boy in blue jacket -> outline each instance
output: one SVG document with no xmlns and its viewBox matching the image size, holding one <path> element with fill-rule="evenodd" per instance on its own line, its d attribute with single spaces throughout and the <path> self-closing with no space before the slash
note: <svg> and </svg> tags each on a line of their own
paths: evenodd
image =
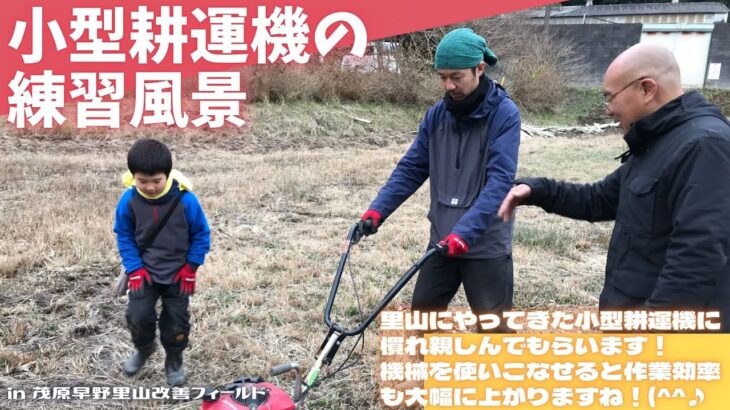
<svg viewBox="0 0 730 410">
<path fill-rule="evenodd" d="M 513 221 L 505 223 L 496 215 L 502 199 L 509 191 L 516 173 L 521 121 L 518 109 L 504 89 L 484 74 L 486 64 L 493 65 L 498 59 L 487 46 L 486 40 L 469 29 L 463 28 L 449 32 L 438 45 L 435 56 L 435 65 L 446 95 L 427 111 L 414 142 L 360 220 L 368 222 L 362 234 L 370 234 L 429 178 L 431 202 L 428 216 L 431 226 L 429 246 L 439 243 L 448 249 L 446 256 L 438 254 L 431 257 L 421 269 L 413 294 L 412 309 L 422 311 L 444 311 L 462 283 L 471 309 L 475 314 L 500 313 L 511 308 L 513 292 L 513 266 L 511 257 L 513 230 Z"/>
<path fill-rule="evenodd" d="M 127 189 L 121 197 L 116 210 L 114 230 L 120 255 L 128 277 L 129 296 L 126 317 L 128 327 L 136 350 L 124 363 L 122 369 L 129 376 L 136 374 L 156 348 L 155 335 L 155 323 L 159 322 L 160 340 L 166 354 L 165 369 L 168 384 L 176 387 L 186 382 L 182 356 L 183 350 L 187 347 L 190 327 L 189 298 L 195 292 L 196 271 L 203 263 L 210 246 L 210 232 L 205 215 L 195 195 L 191 192 L 192 186 L 189 180 L 178 171 L 172 169 L 172 155 L 166 145 L 153 139 L 143 139 L 134 143 L 127 155 L 128 170 L 123 179 Z M 159 298 L 163 304 L 158 321 L 155 305 Z M 163 221 L 169 211 L 170 217 Z M 164 225 L 158 229 L 162 220 Z"/>
</svg>

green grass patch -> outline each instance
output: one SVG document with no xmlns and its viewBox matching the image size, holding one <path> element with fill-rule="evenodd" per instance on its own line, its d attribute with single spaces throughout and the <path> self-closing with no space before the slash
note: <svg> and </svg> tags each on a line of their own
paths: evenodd
<svg viewBox="0 0 730 410">
<path fill-rule="evenodd" d="M 561 255 L 567 254 L 570 250 L 575 248 L 575 244 L 577 240 L 565 227 L 539 226 L 531 226 L 524 224 L 517 224 L 515 228 L 514 243 L 531 248 L 540 248 Z"/>
<path fill-rule="evenodd" d="M 395 104 L 384 103 L 380 104 L 370 103 L 346 103 L 330 102 L 318 103 L 310 101 L 296 101 L 285 103 L 259 103 L 250 105 L 251 125 L 249 131 L 257 136 L 274 136 L 285 135 L 298 138 L 311 138 L 337 136 L 343 137 L 362 136 L 375 133 L 376 134 L 417 131 L 418 125 L 428 106 Z"/>
<path fill-rule="evenodd" d="M 616 157 L 624 151 L 626 145 L 623 139 L 617 135 L 604 136 L 583 140 L 576 139 L 570 140 L 561 140 L 559 145 L 556 140 L 548 140 L 542 141 L 540 146 L 525 146 L 521 149 L 517 175 L 520 178 L 541 176 L 573 182 L 594 182 L 602 179 L 621 165 Z"/>
<path fill-rule="evenodd" d="M 593 124 L 594 123 L 604 123 L 610 121 L 604 112 L 603 97 L 600 87 L 571 87 L 566 91 L 567 96 L 566 100 L 551 111 L 537 112 L 521 111 L 524 122 L 538 126 L 545 126 L 564 125 L 562 126 Z"/>
<path fill-rule="evenodd" d="M 253 322 L 252 322 L 251 318 L 247 315 L 242 313 L 235 313 L 237 314 L 233 314 L 229 315 L 228 320 L 228 324 L 231 325 L 236 324 L 244 326 L 251 326 Z"/>
<path fill-rule="evenodd" d="M 269 314 L 269 318 L 271 323 L 275 326 L 277 327 L 281 327 L 283 324 L 283 320 L 279 317 L 275 315 L 271 314 Z"/>
<path fill-rule="evenodd" d="M 346 310 L 345 314 L 349 317 L 355 317 L 360 315 L 360 311 L 357 306 L 349 306 Z"/>
<path fill-rule="evenodd" d="M 227 308 L 232 306 L 239 301 L 239 297 L 238 292 L 233 290 L 218 288 L 213 288 L 202 296 L 206 304 L 211 307 L 222 308 Z"/>
</svg>

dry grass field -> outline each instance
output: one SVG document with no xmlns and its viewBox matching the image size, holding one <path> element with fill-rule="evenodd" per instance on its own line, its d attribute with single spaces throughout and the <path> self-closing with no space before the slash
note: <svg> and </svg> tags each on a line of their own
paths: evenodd
<svg viewBox="0 0 730 410">
<path fill-rule="evenodd" d="M 191 344 L 185 355 L 190 386 L 214 386 L 244 375 L 266 375 L 270 366 L 294 360 L 308 367 L 327 330 L 322 321 L 324 306 L 346 231 L 370 202 L 413 136 L 420 110 L 392 114 L 377 106 L 335 107 L 300 106 L 294 113 L 274 104 L 250 113 L 252 126 L 245 135 L 165 136 L 174 152 L 175 166 L 191 178 L 212 227 L 212 250 L 199 273 L 197 292 L 191 303 L 192 323 Z M 126 378 L 119 367 L 132 348 L 124 322 L 125 298 L 114 298 L 109 290 L 118 260 L 112 226 L 130 137 L 35 138 L 4 134 L 0 142 L 0 386 L 27 389 L 38 386 L 164 386 L 163 355 L 159 350 L 136 378 Z M 522 208 L 517 215 L 515 250 L 515 307 L 596 306 L 611 224 L 592 224 L 551 216 L 535 208 Z M 425 185 L 385 223 L 378 234 L 362 241 L 352 252 L 351 265 L 363 306 L 372 307 L 426 246 L 428 193 Z M 596 181 L 615 167 L 624 143 L 618 135 L 525 140 L 520 148 L 520 176 L 546 175 L 573 181 Z M 313 409 L 378 409 L 376 325 L 366 335 L 360 363 L 335 377 L 310 395 L 306 406 Z M 0 408 L 147 408 L 196 409 L 200 402 L 110 401 L 6 401 L 4 388 L 0 393 Z M 357 306 L 348 277 L 336 302 L 336 321 L 349 324 L 357 319 Z M 409 302 L 412 282 L 393 303 L 400 306 Z M 351 116 L 375 118 L 372 126 L 353 122 Z M 274 381 L 290 389 L 293 380 L 285 375 Z M 452 305 L 467 306 L 461 290 Z M 343 346 L 339 359 L 349 350 Z"/>
</svg>

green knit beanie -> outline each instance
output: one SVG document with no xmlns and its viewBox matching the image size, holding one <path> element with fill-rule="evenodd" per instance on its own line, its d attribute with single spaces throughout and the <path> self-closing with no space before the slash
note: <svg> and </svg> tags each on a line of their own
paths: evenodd
<svg viewBox="0 0 730 410">
<path fill-rule="evenodd" d="M 477 34 L 472 29 L 466 28 L 460 28 L 447 33 L 440 42 L 436 49 L 434 65 L 436 69 L 458 69 L 471 68 L 477 66 L 482 60 L 491 66 L 497 63 L 497 58 L 493 51 L 487 47 L 487 43 L 485 39 Z"/>
</svg>

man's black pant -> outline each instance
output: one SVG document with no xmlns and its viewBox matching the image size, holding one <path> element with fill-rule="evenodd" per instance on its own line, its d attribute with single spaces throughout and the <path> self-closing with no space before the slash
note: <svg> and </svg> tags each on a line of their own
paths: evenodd
<svg viewBox="0 0 730 410">
<path fill-rule="evenodd" d="M 189 295 L 180 295 L 179 284 L 171 285 L 166 285 L 154 283 L 150 285 L 144 282 L 144 292 L 142 296 L 129 295 L 126 317 L 133 343 L 138 348 L 147 346 L 155 341 L 155 323 L 159 322 L 160 339 L 163 346 L 167 352 L 184 350 L 187 346 L 190 327 L 189 302 Z M 162 302 L 162 309 L 158 321 L 155 305 L 159 298 Z"/>
<path fill-rule="evenodd" d="M 502 257 L 483 259 L 449 258 L 440 254 L 433 254 L 421 269 L 416 283 L 411 306 L 412 310 L 427 311 L 445 311 L 459 287 L 463 282 L 466 296 L 472 312 L 477 315 L 491 313 L 501 315 L 503 311 L 511 309 L 513 294 L 513 264 L 511 254 Z"/>
</svg>

